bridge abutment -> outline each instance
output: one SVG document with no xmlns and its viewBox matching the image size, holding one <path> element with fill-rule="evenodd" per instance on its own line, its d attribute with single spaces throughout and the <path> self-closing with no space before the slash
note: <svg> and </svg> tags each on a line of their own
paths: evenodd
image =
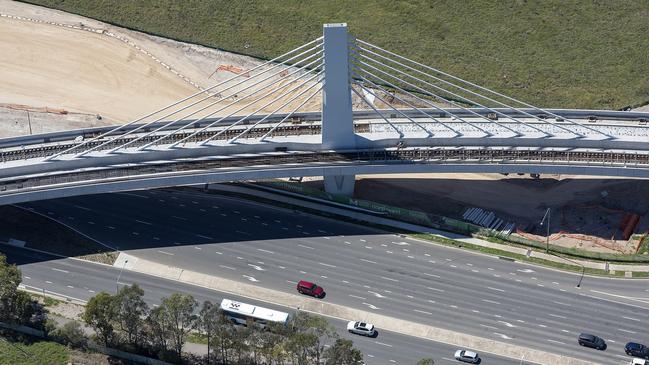
<svg viewBox="0 0 649 365">
<path fill-rule="evenodd" d="M 331 194 L 342 195 L 351 197 L 353 195 L 355 184 L 355 175 L 324 175 L 324 185 L 325 191 Z"/>
</svg>

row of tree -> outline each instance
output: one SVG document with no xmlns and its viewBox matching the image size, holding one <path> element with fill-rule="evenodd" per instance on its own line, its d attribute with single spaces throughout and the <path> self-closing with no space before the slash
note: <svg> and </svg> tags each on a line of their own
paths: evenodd
<svg viewBox="0 0 649 365">
<path fill-rule="evenodd" d="M 192 332 L 202 336 L 208 347 L 204 362 L 208 364 L 248 364 L 337 365 L 355 365 L 364 363 L 362 353 L 354 347 L 352 341 L 342 339 L 323 317 L 310 315 L 304 312 L 297 312 L 291 318 L 288 325 L 270 323 L 263 328 L 251 322 L 246 326 L 235 325 L 216 305 L 206 300 L 199 309 L 199 303 L 190 295 L 176 293 L 162 299 L 161 304 L 151 309 L 144 300 L 144 291 L 136 284 L 122 287 L 115 295 L 102 292 L 89 299 L 82 319 L 95 330 L 98 340 L 107 346 L 119 347 L 171 361 L 183 362 L 183 349 L 188 337 Z"/>
</svg>

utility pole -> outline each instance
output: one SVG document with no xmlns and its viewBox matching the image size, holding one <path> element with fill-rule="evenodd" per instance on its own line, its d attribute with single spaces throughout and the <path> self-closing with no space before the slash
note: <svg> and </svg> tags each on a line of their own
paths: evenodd
<svg viewBox="0 0 649 365">
<path fill-rule="evenodd" d="M 121 269 L 120 268 L 120 272 L 116 281 L 116 294 L 119 290 L 119 281 L 121 277 L 123 271 L 127 262 L 128 262 L 128 259 L 126 259 Z"/>
<path fill-rule="evenodd" d="M 547 228 L 546 233 L 546 253 L 549 253 L 549 249 L 550 229 L 550 208 L 547 208 L 546 212 L 540 224 L 542 226 L 546 220 L 547 217 L 547 221 L 546 228 Z"/>
</svg>

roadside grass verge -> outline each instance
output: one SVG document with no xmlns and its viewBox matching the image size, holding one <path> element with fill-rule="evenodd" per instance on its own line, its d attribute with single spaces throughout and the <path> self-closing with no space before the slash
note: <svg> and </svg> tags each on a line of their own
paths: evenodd
<svg viewBox="0 0 649 365">
<path fill-rule="evenodd" d="M 1 336 L 0 339 L 0 364 L 42 365 L 44 364 L 53 365 L 63 365 L 68 364 L 70 357 L 70 351 L 64 346 L 54 342 L 44 341 L 38 341 L 31 343 L 16 342 L 10 337 Z"/>
<path fill-rule="evenodd" d="M 643 76 L 649 74 L 645 50 L 649 48 L 648 1 L 604 1 L 592 2 L 575 0 L 509 1 L 475 0 L 467 3 L 449 0 L 375 1 L 316 0 L 307 2 L 295 0 L 238 1 L 110 0 L 28 0 L 27 2 L 78 14 L 128 28 L 173 39 L 195 43 L 265 59 L 272 58 L 322 35 L 322 23 L 347 22 L 354 36 L 415 60 L 539 106 L 565 108 L 619 109 L 626 106 L 636 106 L 649 102 L 649 88 Z"/>
</svg>

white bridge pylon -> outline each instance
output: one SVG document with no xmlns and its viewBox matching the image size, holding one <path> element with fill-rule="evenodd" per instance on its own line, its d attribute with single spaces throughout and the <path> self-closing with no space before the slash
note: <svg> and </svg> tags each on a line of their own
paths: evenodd
<svg viewBox="0 0 649 365">
<path fill-rule="evenodd" d="M 354 131 L 353 108 L 372 112 L 384 125 L 383 131 L 399 139 L 407 139 L 409 132 L 417 132 L 425 137 L 461 138 L 469 136 L 473 138 L 514 138 L 519 137 L 608 140 L 614 138 L 605 132 L 455 76 L 348 35 L 346 24 L 325 24 L 322 36 L 248 70 L 221 81 L 205 89 L 127 123 L 44 157 L 45 161 L 109 155 L 120 153 L 142 153 L 151 150 L 172 150 L 236 144 L 273 143 L 276 131 L 289 123 L 298 112 L 320 112 L 322 149 L 338 150 L 355 148 L 358 137 Z M 263 135 L 257 131 L 265 126 Z"/>
</svg>

